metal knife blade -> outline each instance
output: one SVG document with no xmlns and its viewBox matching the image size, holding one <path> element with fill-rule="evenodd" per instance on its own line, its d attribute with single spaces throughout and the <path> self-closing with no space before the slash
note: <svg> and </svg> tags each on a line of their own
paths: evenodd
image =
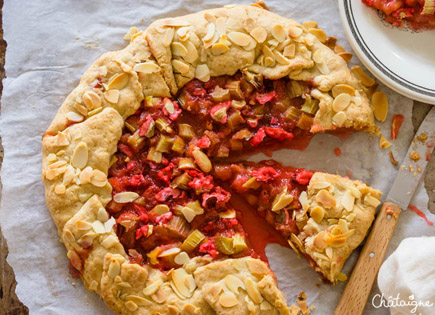
<svg viewBox="0 0 435 315">
<path fill-rule="evenodd" d="M 407 209 L 426 167 L 435 145 L 435 107 L 434 105 L 422 122 L 408 150 L 405 157 L 400 166 L 399 171 L 387 196 L 386 200 L 394 203 L 401 207 L 402 211 Z M 419 157 L 418 161 L 412 158 L 413 155 L 415 158 L 417 153 Z M 426 135 L 427 140 L 423 140 Z"/>
</svg>

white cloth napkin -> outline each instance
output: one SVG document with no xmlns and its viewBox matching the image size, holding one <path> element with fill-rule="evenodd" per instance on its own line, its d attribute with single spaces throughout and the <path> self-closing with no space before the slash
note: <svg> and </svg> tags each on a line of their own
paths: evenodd
<svg viewBox="0 0 435 315">
<path fill-rule="evenodd" d="M 374 296 L 372 302 L 375 307 L 390 307 L 390 313 L 393 315 L 407 315 L 412 314 L 431 315 L 435 314 L 435 237 L 412 237 L 403 240 L 395 251 L 382 265 L 378 275 L 378 285 L 383 295 Z"/>
</svg>

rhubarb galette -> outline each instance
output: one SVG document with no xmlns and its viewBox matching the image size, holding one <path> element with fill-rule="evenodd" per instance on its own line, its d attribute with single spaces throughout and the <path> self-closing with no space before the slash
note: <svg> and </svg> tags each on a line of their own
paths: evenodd
<svg viewBox="0 0 435 315">
<path fill-rule="evenodd" d="M 347 258 L 365 237 L 380 199 L 380 192 L 359 181 L 319 172 L 283 166 L 271 160 L 260 163 L 237 162 L 237 158 L 252 152 L 304 146 L 314 133 L 339 129 L 372 130 L 374 126 L 372 109 L 367 96 L 373 83 L 359 71 L 349 71 L 343 54 L 333 52 L 334 41 L 312 22 L 302 25 L 256 6 L 230 6 L 176 18 L 158 20 L 142 32 L 130 32 L 131 42 L 124 50 L 104 54 L 84 74 L 77 88 L 67 97 L 43 138 L 43 174 L 47 204 L 68 252 L 73 275 L 81 278 L 88 289 L 97 292 L 117 314 L 256 314 L 289 314 L 290 310 L 273 274 L 251 240 L 249 217 L 258 216 L 262 222 L 256 229 L 273 228 L 326 279 L 332 282 L 346 279 L 341 269 Z M 247 204 L 232 202 L 236 196 Z"/>
</svg>

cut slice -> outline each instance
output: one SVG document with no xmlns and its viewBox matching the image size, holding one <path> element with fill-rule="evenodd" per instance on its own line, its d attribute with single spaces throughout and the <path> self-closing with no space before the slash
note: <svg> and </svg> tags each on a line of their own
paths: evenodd
<svg viewBox="0 0 435 315">
<path fill-rule="evenodd" d="M 285 167 L 274 161 L 265 161 L 260 163 L 251 162 L 242 164 L 216 165 L 215 170 L 216 176 L 227 183 L 238 193 L 246 197 L 262 217 L 286 238 L 294 250 L 308 259 L 311 265 L 326 278 L 333 283 L 339 280 L 343 281 L 347 278 L 340 272 L 346 260 L 352 252 L 363 240 L 374 218 L 375 209 L 379 205 L 381 193 L 358 180 L 354 181 L 347 178 L 336 175 Z"/>
</svg>

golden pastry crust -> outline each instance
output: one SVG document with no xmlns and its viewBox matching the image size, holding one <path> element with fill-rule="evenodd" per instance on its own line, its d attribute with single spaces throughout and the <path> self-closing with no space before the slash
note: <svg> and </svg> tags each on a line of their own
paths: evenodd
<svg viewBox="0 0 435 315">
<path fill-rule="evenodd" d="M 113 219 L 109 219 L 104 207 L 111 199 L 111 187 L 107 179 L 111 156 L 115 153 L 125 119 L 136 111 L 145 97 L 174 95 L 181 87 L 194 78 L 206 81 L 212 76 L 231 75 L 240 70 L 263 74 L 267 78 L 276 79 L 288 76 L 293 79 L 312 80 L 318 87 L 310 93 L 313 98 L 320 100 L 320 108 L 315 117 L 312 132 L 331 130 L 341 127 L 357 129 L 370 129 L 374 127 L 372 110 L 362 86 L 349 70 L 345 61 L 323 44 L 302 25 L 255 6 L 231 6 L 200 12 L 183 17 L 156 21 L 146 30 L 133 35 L 130 43 L 124 50 L 103 54 L 83 75 L 79 84 L 65 100 L 43 138 L 43 169 L 42 176 L 45 186 L 47 205 L 68 250 L 68 256 L 73 266 L 80 271 L 85 286 L 101 295 L 106 303 L 118 314 L 155 314 L 159 313 L 180 314 L 228 314 L 241 313 L 289 314 L 285 299 L 278 287 L 268 267 L 259 260 L 248 258 L 210 262 L 208 257 L 191 259 L 185 266 L 165 274 L 148 266 L 144 267 L 128 262 L 128 258 L 113 229 Z M 366 217 L 364 203 L 360 212 L 356 211 L 355 222 L 364 223 L 364 228 L 353 234 L 340 255 L 345 256 L 363 239 L 373 212 Z M 330 91 L 339 84 L 345 84 L 351 92 L 348 102 L 333 105 L 336 95 Z M 314 250 L 310 244 L 309 222 L 303 240 L 309 254 Z M 335 282 L 337 267 L 324 267 L 322 272 L 331 274 L 330 280 Z M 326 177 L 334 188 L 339 178 Z M 309 200 L 314 191 L 310 182 Z M 348 229 L 353 229 L 355 223 L 351 223 Z"/>
<path fill-rule="evenodd" d="M 301 251 L 309 256 L 316 262 L 318 271 L 333 283 L 346 280 L 346 276 L 341 273 L 342 266 L 354 249 L 360 245 L 373 221 L 376 207 L 380 204 L 381 192 L 368 186 L 360 181 L 346 178 L 340 176 L 317 172 L 310 181 L 307 192 L 302 194 L 299 199 L 303 208 L 302 213 L 297 216 L 297 220 L 302 228 L 302 232 L 298 235 L 298 239 L 303 242 Z"/>
</svg>

